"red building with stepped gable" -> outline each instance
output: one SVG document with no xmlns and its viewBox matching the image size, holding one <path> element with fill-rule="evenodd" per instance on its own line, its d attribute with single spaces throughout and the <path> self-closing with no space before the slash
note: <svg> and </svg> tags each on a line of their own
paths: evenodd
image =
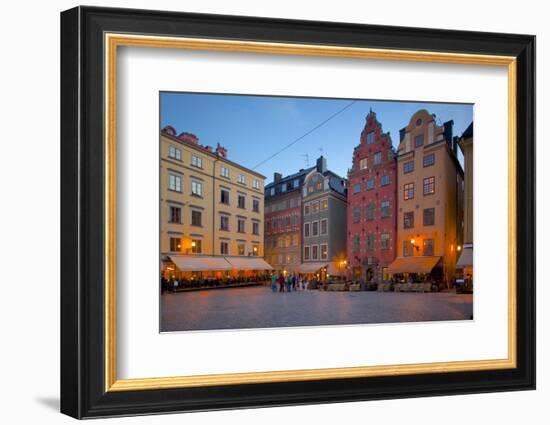
<svg viewBox="0 0 550 425">
<path fill-rule="evenodd" d="M 371 110 L 366 118 L 366 123 L 360 138 L 360 144 L 353 150 L 353 165 L 348 174 L 347 262 L 350 275 L 355 279 L 363 278 L 367 281 L 379 282 L 389 279 L 386 269 L 396 256 L 397 224 L 397 168 L 396 157 L 389 133 L 383 133 L 381 124 L 377 121 L 376 113 Z"/>
</svg>

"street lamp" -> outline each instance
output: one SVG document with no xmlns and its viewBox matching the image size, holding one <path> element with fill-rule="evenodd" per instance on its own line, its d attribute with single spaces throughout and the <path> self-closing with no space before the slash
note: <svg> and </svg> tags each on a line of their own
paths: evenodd
<svg viewBox="0 0 550 425">
<path fill-rule="evenodd" d="M 410 241 L 411 245 L 418 251 L 419 251 L 419 246 L 417 245 L 415 245 L 415 240 L 413 237 Z"/>
</svg>

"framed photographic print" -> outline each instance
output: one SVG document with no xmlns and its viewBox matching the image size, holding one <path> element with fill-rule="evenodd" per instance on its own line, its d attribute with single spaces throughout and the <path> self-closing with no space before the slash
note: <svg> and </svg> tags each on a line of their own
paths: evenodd
<svg viewBox="0 0 550 425">
<path fill-rule="evenodd" d="M 61 13 L 62 192 L 61 371 L 61 412 L 81 418 L 533 389 L 535 385 L 535 75 L 535 36 L 119 9 L 79 7 Z"/>
</svg>

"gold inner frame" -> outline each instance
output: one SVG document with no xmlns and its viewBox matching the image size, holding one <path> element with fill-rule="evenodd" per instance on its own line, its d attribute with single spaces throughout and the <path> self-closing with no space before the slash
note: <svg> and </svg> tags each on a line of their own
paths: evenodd
<svg viewBox="0 0 550 425">
<path fill-rule="evenodd" d="M 421 373 L 439 373 L 504 369 L 515 368 L 517 363 L 516 352 L 516 198 L 516 57 L 500 56 L 349 47 L 245 41 L 152 36 L 106 33 L 104 38 L 105 52 L 105 183 L 105 330 L 105 391 L 121 391 L 278 382 L 416 374 Z M 508 78 L 508 296 L 508 358 L 502 359 L 352 367 L 258 372 L 129 379 L 118 379 L 116 371 L 117 354 L 116 295 L 116 186 L 116 148 L 117 50 L 119 46 L 239 52 L 290 55 L 335 57 L 346 58 L 477 65 L 507 66 Z"/>
</svg>

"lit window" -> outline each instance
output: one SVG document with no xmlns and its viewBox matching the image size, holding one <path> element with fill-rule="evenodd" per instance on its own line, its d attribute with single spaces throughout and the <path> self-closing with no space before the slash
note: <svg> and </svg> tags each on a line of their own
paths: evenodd
<svg viewBox="0 0 550 425">
<path fill-rule="evenodd" d="M 329 209 L 328 208 L 328 201 L 327 199 L 323 199 L 322 201 L 321 199 L 320 209 L 323 210 Z"/>
<path fill-rule="evenodd" d="M 367 160 L 367 158 L 364 158 L 360 160 L 360 169 L 366 169 L 368 165 Z"/>
<path fill-rule="evenodd" d="M 427 195 L 435 193 L 435 177 L 428 177 L 423 180 L 423 195 Z"/>
<path fill-rule="evenodd" d="M 414 183 L 406 183 L 408 184 L 404 184 L 403 190 L 404 200 L 409 200 L 414 198 Z"/>
<path fill-rule="evenodd" d="M 179 238 L 170 238 L 170 251 L 173 252 L 181 252 L 182 245 L 181 244 L 181 239 Z"/>
<path fill-rule="evenodd" d="M 319 212 L 319 202 L 316 201 L 311 203 L 311 213 L 314 214 Z"/>
<path fill-rule="evenodd" d="M 192 253 L 197 254 L 203 253 L 202 252 L 202 241 L 197 239 L 193 239 L 191 243 Z"/>
</svg>

